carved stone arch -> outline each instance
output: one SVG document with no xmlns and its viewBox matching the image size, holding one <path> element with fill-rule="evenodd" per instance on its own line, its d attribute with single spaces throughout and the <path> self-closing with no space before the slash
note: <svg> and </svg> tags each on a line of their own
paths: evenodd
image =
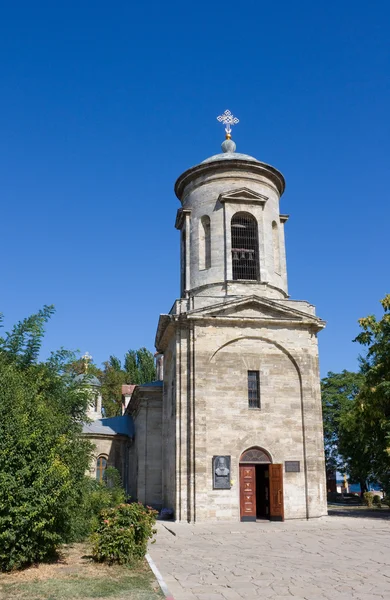
<svg viewBox="0 0 390 600">
<path fill-rule="evenodd" d="M 273 340 L 263 336 L 243 336 L 232 339 L 223 344 L 213 352 L 208 362 L 212 362 L 216 355 L 222 350 L 226 347 L 237 342 L 247 339 L 260 340 L 275 346 L 287 356 L 293 364 L 297 372 L 299 380 L 301 393 L 302 395 L 302 378 L 300 368 L 296 360 L 292 354 L 283 346 L 277 342 Z"/>
<path fill-rule="evenodd" d="M 301 371 L 298 362 L 292 354 L 283 346 L 279 343 L 273 340 L 263 336 L 242 336 L 233 339 L 223 344 L 212 353 L 209 359 L 209 364 L 213 361 L 219 352 L 228 346 L 246 339 L 260 340 L 273 345 L 276 347 L 287 356 L 293 365 L 297 373 L 299 383 L 300 405 L 302 424 L 303 442 L 304 464 L 305 490 L 306 517 L 309 518 L 308 484 L 307 460 L 306 443 L 306 431 L 304 410 L 303 401 L 304 396 L 303 393 L 303 384 Z M 243 440 L 241 440 L 241 453 L 235 456 L 241 456 L 242 450 L 249 447 L 247 445 L 254 441 L 252 437 L 252 441 L 248 440 L 248 444 L 242 444 Z"/>
<path fill-rule="evenodd" d="M 241 464 L 249 463 L 254 464 L 272 464 L 272 459 L 269 453 L 264 449 L 258 446 L 254 446 L 246 450 L 241 454 L 239 462 Z"/>
<path fill-rule="evenodd" d="M 258 445 L 258 438 L 255 437 L 253 433 L 249 433 L 240 440 L 234 445 L 234 454 L 237 459 L 237 465 L 240 461 L 240 457 L 249 449 L 254 448 L 259 448 L 263 451 L 265 449 Z M 271 464 L 275 462 L 275 457 L 277 454 L 276 449 L 273 444 L 268 443 L 266 452 L 270 458 Z"/>
</svg>

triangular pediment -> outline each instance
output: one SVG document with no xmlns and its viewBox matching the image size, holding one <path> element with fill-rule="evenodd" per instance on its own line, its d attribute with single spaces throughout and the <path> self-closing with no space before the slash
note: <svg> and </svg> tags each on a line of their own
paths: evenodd
<svg viewBox="0 0 390 600">
<path fill-rule="evenodd" d="M 186 314 L 189 318 L 219 319 L 253 321 L 281 321 L 312 324 L 321 329 L 325 324 L 321 319 L 308 313 L 283 305 L 277 301 L 266 298 L 261 298 L 257 296 L 250 296 L 246 298 L 237 299 L 193 310 Z"/>
<path fill-rule="evenodd" d="M 229 306 L 224 310 L 219 312 L 217 316 L 231 316 L 239 318 L 272 318 L 277 319 L 290 318 L 285 311 L 276 309 L 254 301 L 250 301 L 234 306 Z"/>
<path fill-rule="evenodd" d="M 259 204 L 264 205 L 268 198 L 268 197 L 259 193 L 244 187 L 243 188 L 231 190 L 230 192 L 225 192 L 219 196 L 219 201 L 223 203 L 225 202 L 238 203 L 246 203 Z"/>
</svg>

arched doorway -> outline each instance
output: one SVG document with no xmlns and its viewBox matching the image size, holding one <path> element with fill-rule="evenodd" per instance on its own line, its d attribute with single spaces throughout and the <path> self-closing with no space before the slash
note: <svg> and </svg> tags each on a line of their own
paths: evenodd
<svg viewBox="0 0 390 600">
<path fill-rule="evenodd" d="M 282 465 L 278 464 L 272 464 L 272 459 L 267 451 L 259 447 L 253 447 L 248 449 L 241 455 L 239 467 L 240 473 L 240 521 L 255 521 L 259 519 L 282 520 L 284 515 L 283 506 L 283 478 Z"/>
</svg>

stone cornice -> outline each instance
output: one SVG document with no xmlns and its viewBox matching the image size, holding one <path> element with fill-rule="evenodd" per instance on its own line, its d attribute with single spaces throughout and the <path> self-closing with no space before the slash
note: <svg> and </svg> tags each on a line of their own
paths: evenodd
<svg viewBox="0 0 390 600">
<path fill-rule="evenodd" d="M 81 437 L 86 437 L 102 439 L 110 439 L 112 440 L 113 438 L 118 439 L 118 438 L 122 440 L 133 440 L 133 438 L 123 434 L 114 433 L 110 434 L 105 434 L 89 432 L 83 432 Z"/>
<path fill-rule="evenodd" d="M 213 305 L 187 311 L 180 314 L 161 315 L 156 336 L 156 348 L 161 351 L 167 343 L 163 341 L 168 330 L 174 331 L 177 322 L 183 327 L 188 326 L 190 322 L 217 323 L 235 325 L 242 323 L 254 325 L 260 327 L 278 326 L 309 329 L 316 333 L 325 327 L 326 323 L 320 318 L 297 309 L 282 304 L 276 301 L 255 296 L 248 297 L 217 303 Z M 239 312 L 247 306 L 259 310 L 259 315 L 246 315 Z M 225 313 L 232 310 L 230 314 Z M 237 309 L 237 314 L 233 313 Z"/>
<path fill-rule="evenodd" d="M 186 209 L 180 208 L 177 212 L 175 224 L 175 228 L 179 230 L 181 230 L 183 226 L 184 220 L 185 222 L 185 217 L 187 214 L 191 215 L 191 211 L 190 209 Z"/>
<path fill-rule="evenodd" d="M 253 325 L 257 327 L 262 327 L 277 326 L 298 328 L 305 329 L 311 329 L 316 333 L 325 327 L 325 323 L 320 320 L 316 321 L 309 317 L 305 319 L 301 319 L 287 318 L 279 319 L 272 317 L 253 317 L 237 315 L 239 316 L 230 315 L 222 316 L 194 315 L 189 314 L 181 316 L 189 320 L 196 322 L 201 322 L 210 324 L 214 323 L 235 325 L 239 322 L 240 324 Z"/>
<path fill-rule="evenodd" d="M 222 319 L 247 320 L 252 321 L 265 320 L 268 322 L 302 322 L 318 326 L 319 330 L 325 327 L 325 322 L 317 316 L 311 315 L 301 310 L 284 305 L 277 301 L 252 295 L 245 298 L 234 299 L 227 302 L 221 302 L 213 305 L 191 310 L 184 314 L 189 319 L 201 317 L 202 318 Z M 239 314 L 222 314 L 229 310 L 237 310 L 245 308 L 247 306 L 258 309 L 259 315 L 250 317 Z M 268 313 L 270 314 L 259 314 L 262 312 Z"/>
<path fill-rule="evenodd" d="M 177 180 L 174 188 L 177 197 L 182 200 L 185 189 L 189 184 L 200 176 L 203 176 L 218 172 L 228 172 L 237 171 L 242 173 L 244 171 L 253 173 L 266 178 L 270 180 L 276 188 L 280 196 L 283 194 L 285 187 L 285 181 L 283 176 L 276 168 L 261 162 L 254 162 L 237 159 L 230 159 L 228 160 L 221 160 L 216 162 L 202 163 L 185 171 Z"/>
</svg>

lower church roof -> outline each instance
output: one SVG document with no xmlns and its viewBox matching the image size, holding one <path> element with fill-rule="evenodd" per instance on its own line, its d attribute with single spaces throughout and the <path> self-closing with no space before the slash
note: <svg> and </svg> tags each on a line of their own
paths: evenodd
<svg viewBox="0 0 390 600">
<path fill-rule="evenodd" d="M 163 381 L 161 380 L 156 380 L 154 381 L 145 383 L 138 386 L 136 386 L 141 388 L 144 387 L 162 387 L 163 385 Z"/>
<path fill-rule="evenodd" d="M 128 415 L 119 416 L 99 419 L 91 423 L 83 425 L 83 434 L 96 435 L 123 435 L 132 438 L 134 435 L 134 423 L 132 417 Z"/>
</svg>

